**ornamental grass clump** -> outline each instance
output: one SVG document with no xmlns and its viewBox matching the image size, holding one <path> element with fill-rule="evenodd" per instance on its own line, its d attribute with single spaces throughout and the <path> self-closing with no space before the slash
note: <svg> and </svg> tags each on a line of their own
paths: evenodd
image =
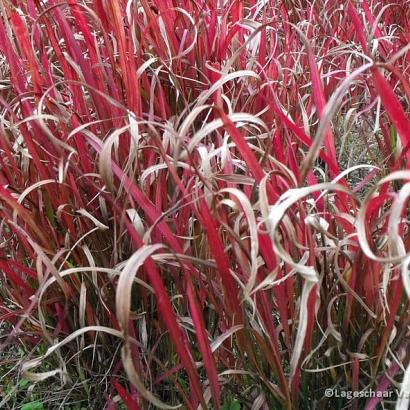
<svg viewBox="0 0 410 410">
<path fill-rule="evenodd" d="M 66 0 L 0 0 L 0 385 L 0 408 L 124 408 L 251 409 L 408 408 L 410 397 L 410 276 L 410 237 L 408 215 L 410 188 L 410 1 L 211 0 Z"/>
</svg>

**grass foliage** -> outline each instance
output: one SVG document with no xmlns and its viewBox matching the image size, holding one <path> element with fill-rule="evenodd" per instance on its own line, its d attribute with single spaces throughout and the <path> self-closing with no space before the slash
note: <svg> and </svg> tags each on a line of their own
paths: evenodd
<svg viewBox="0 0 410 410">
<path fill-rule="evenodd" d="M 408 408 L 410 398 L 409 233 L 410 159 L 410 1 L 254 0 L 0 0 L 0 364 L 0 408 L 141 409 L 145 408 L 248 409 Z M 338 397 L 326 398 L 324 389 L 333 389 Z M 342 394 L 347 391 L 361 392 L 362 398 Z"/>
</svg>

